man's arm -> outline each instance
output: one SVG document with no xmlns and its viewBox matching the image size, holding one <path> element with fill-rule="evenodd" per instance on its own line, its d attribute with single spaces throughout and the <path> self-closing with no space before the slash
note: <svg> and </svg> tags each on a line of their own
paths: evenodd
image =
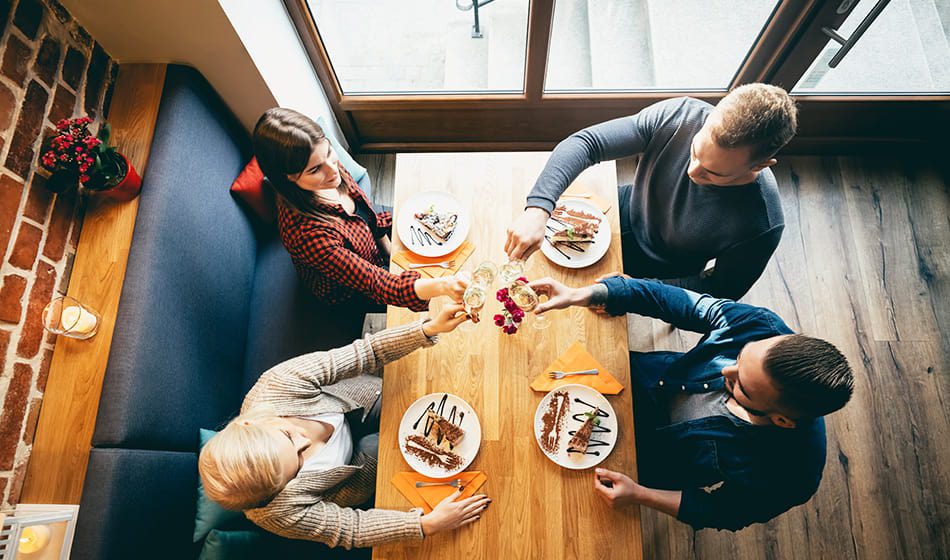
<svg viewBox="0 0 950 560">
<path fill-rule="evenodd" d="M 701 293 L 705 293 L 718 297 L 737 300 L 745 295 L 761 275 L 779 244 L 784 227 L 784 225 L 778 225 L 751 240 L 734 245 L 716 257 L 716 264 L 711 274 L 663 280 L 664 283 Z"/>
</svg>

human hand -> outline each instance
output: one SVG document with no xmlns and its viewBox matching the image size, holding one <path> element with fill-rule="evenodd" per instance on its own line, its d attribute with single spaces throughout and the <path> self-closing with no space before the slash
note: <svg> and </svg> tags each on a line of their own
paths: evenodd
<svg viewBox="0 0 950 560">
<path fill-rule="evenodd" d="M 445 304 L 434 319 L 430 319 L 423 323 L 422 328 L 427 337 L 431 337 L 437 334 L 450 332 L 470 318 L 469 315 L 465 313 L 463 304 L 458 303 Z"/>
<path fill-rule="evenodd" d="M 482 494 L 456 501 L 463 491 L 461 488 L 444 499 L 429 513 L 422 516 L 421 520 L 423 533 L 426 537 L 440 532 L 453 530 L 478 520 L 482 511 L 492 502 L 487 495 Z"/>
<path fill-rule="evenodd" d="M 638 504 L 637 497 L 638 492 L 642 487 L 629 477 L 621 473 L 608 470 L 607 469 L 597 468 L 594 475 L 594 488 L 598 495 L 611 507 L 616 508 Z"/>
<path fill-rule="evenodd" d="M 534 252 L 540 248 L 544 235 L 545 226 L 549 217 L 548 212 L 541 208 L 529 207 L 510 225 L 507 231 L 507 240 L 505 246 L 505 250 L 510 260 L 525 260 Z"/>
<path fill-rule="evenodd" d="M 533 281 L 528 284 L 540 297 L 542 295 L 547 296 L 548 300 L 540 303 L 535 309 L 534 314 L 540 315 L 549 310 L 554 309 L 564 309 L 574 305 L 578 305 L 582 306 L 587 304 L 591 297 L 591 291 L 589 287 L 579 288 L 571 288 L 549 277 L 547 277 Z"/>
<path fill-rule="evenodd" d="M 450 298 L 455 302 L 462 302 L 464 293 L 470 283 L 470 279 L 468 275 L 464 273 L 458 273 L 458 274 L 441 278 L 441 294 Z"/>
</svg>

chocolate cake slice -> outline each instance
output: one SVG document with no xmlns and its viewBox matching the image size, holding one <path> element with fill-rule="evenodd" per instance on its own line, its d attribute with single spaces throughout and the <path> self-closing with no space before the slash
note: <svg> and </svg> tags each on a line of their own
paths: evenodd
<svg viewBox="0 0 950 560">
<path fill-rule="evenodd" d="M 586 453 L 589 445 L 589 441 L 595 425 L 599 423 L 598 416 L 600 412 L 600 408 L 595 408 L 593 412 L 587 414 L 587 418 L 568 443 L 568 452 Z"/>
<path fill-rule="evenodd" d="M 427 414 L 437 429 L 438 433 L 454 447 L 461 442 L 465 435 L 465 431 L 458 426 L 454 424 L 435 412 L 430 410 Z"/>
</svg>

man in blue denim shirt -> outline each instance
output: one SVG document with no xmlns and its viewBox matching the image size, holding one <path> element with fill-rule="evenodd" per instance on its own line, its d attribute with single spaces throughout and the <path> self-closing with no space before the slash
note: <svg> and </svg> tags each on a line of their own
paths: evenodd
<svg viewBox="0 0 950 560">
<path fill-rule="evenodd" d="M 823 416 L 841 408 L 851 398 L 854 377 L 845 358 L 832 344 L 792 332 L 775 313 L 762 308 L 704 295 L 658 282 L 614 276 L 588 287 L 572 289 L 548 278 L 531 283 L 532 288 L 550 297 L 535 312 L 585 305 L 617 316 L 629 312 L 661 319 L 680 329 L 703 333 L 703 338 L 690 352 L 631 353 L 639 481 L 605 469 L 595 469 L 595 489 L 613 507 L 638 503 L 665 512 L 698 529 L 709 527 L 737 530 L 756 522 L 765 522 L 795 506 L 806 502 L 818 488 L 825 460 L 826 446 Z"/>
</svg>

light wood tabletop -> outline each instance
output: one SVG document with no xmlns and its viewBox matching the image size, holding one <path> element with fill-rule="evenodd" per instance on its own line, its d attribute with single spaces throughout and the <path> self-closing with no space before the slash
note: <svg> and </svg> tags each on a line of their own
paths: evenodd
<svg viewBox="0 0 950 560">
<path fill-rule="evenodd" d="M 606 397 L 618 415 L 618 443 L 601 466 L 635 476 L 635 447 L 625 318 L 607 318 L 581 308 L 546 313 L 553 325 L 543 331 L 524 325 L 515 335 L 504 335 L 490 318 L 502 308 L 494 298 L 497 282 L 482 313 L 483 319 L 472 332 L 456 331 L 443 336 L 438 345 L 416 352 L 385 368 L 377 480 L 376 507 L 403 510 L 413 507 L 390 482 L 396 473 L 411 471 L 398 449 L 398 428 L 405 410 L 419 397 L 436 392 L 449 392 L 466 400 L 478 414 L 482 431 L 481 449 L 468 470 L 485 471 L 488 480 L 481 490 L 493 499 L 480 520 L 455 532 L 434 535 L 420 543 L 399 543 L 375 548 L 373 556 L 376 560 L 427 559 L 617 558 L 638 559 L 642 557 L 639 509 L 611 510 L 593 490 L 593 470 L 573 471 L 560 467 L 544 456 L 534 437 L 534 414 L 544 394 L 532 391 L 528 384 L 573 343 L 580 342 L 625 388 L 620 395 Z M 486 259 L 502 265 L 507 227 L 523 209 L 526 196 L 547 159 L 548 153 L 458 153 L 454 154 L 402 154 L 397 157 L 395 181 L 396 217 L 401 203 L 416 192 L 435 190 L 451 192 L 472 212 L 472 226 L 468 236 L 476 250 L 463 269 L 470 270 Z M 572 286 L 591 284 L 601 274 L 622 270 L 615 165 L 611 162 L 591 167 L 576 180 L 570 191 L 596 193 L 612 205 L 607 215 L 612 233 L 611 248 L 600 262 L 583 270 L 568 270 L 553 265 L 538 251 L 527 261 L 526 277 L 532 279 L 550 276 Z M 420 315 L 403 308 L 388 308 L 387 326 L 401 325 L 417 319 Z M 441 306 L 445 297 L 432 301 L 432 310 Z M 404 246 L 394 237 L 393 252 Z"/>
</svg>

